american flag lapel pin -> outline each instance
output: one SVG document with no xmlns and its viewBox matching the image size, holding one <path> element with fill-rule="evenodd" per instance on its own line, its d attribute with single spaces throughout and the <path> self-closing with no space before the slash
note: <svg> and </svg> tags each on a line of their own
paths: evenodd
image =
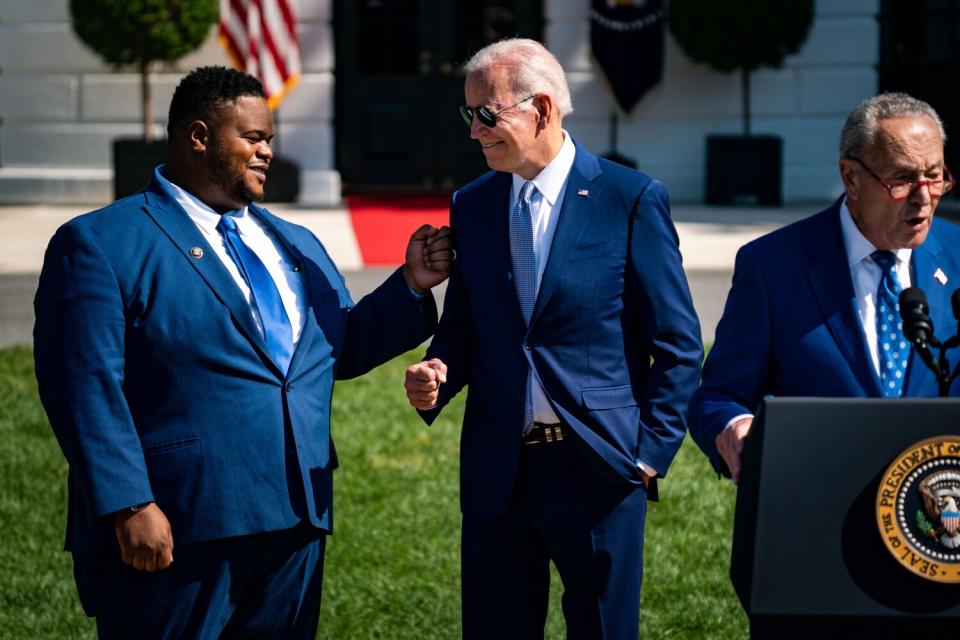
<svg viewBox="0 0 960 640">
<path fill-rule="evenodd" d="M 941 285 L 946 285 L 948 281 L 946 274 L 938 267 L 935 272 L 933 276 Z"/>
<path fill-rule="evenodd" d="M 578 195 L 581 196 L 585 197 L 589 195 L 589 191 L 586 189 L 582 189 L 578 191 Z"/>
</svg>

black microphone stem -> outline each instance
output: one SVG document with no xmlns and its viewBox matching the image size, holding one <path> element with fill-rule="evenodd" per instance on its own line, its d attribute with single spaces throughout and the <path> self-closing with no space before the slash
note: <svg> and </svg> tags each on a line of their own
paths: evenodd
<svg viewBox="0 0 960 640">
<path fill-rule="evenodd" d="M 940 397 L 948 397 L 950 388 L 953 378 L 950 371 L 950 366 L 946 356 L 946 349 L 942 348 L 941 347 L 939 357 L 939 365 L 940 375 L 937 376 Z"/>
<path fill-rule="evenodd" d="M 902 321 L 902 327 L 904 334 L 910 341 L 924 363 L 934 374 L 938 384 L 939 397 L 949 397 L 950 386 L 957 375 L 957 370 L 951 373 L 950 366 L 946 356 L 947 350 L 958 344 L 959 336 L 955 336 L 942 343 L 934 336 L 934 325 L 929 313 L 929 306 L 924 292 L 919 287 L 909 287 L 902 291 L 899 297 L 899 311 Z M 960 310 L 960 296 L 955 293 L 952 302 L 956 316 Z M 930 347 L 938 348 L 938 357 L 935 359 Z"/>
</svg>

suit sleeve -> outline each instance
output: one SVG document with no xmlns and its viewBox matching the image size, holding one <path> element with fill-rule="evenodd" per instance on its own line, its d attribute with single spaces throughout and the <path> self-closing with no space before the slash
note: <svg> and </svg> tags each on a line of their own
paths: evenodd
<svg viewBox="0 0 960 640">
<path fill-rule="evenodd" d="M 705 362 L 702 384 L 691 400 L 689 415 L 691 435 L 719 473 L 729 476 L 729 472 L 716 448 L 714 440 L 731 419 L 739 415 L 753 413 L 762 396 L 767 391 L 771 357 L 770 316 L 768 298 L 762 277 L 762 271 L 753 246 L 748 244 L 740 249 L 737 255 L 732 285 L 721 320 L 718 325 L 714 345 Z"/>
<path fill-rule="evenodd" d="M 670 218 L 666 189 L 657 181 L 652 181 L 639 196 L 631 221 L 630 256 L 627 275 L 627 283 L 652 359 L 648 382 L 643 396 L 638 454 L 640 459 L 664 476 L 685 436 L 685 413 L 689 399 L 698 383 L 703 352 L 699 326 L 682 263 L 677 234 Z"/>
<path fill-rule="evenodd" d="M 140 442 L 123 390 L 124 367 L 125 313 L 117 279 L 100 247 L 78 224 L 67 224 L 56 233 L 47 250 L 34 303 L 36 319 L 34 330 L 36 376 L 41 400 L 74 479 L 79 485 L 92 518 L 98 518 L 132 505 L 154 500 Z"/>
<path fill-rule="evenodd" d="M 438 325 L 437 331 L 425 355 L 425 359 L 438 358 L 448 366 L 447 382 L 440 387 L 438 401 L 435 408 L 418 412 L 423 420 L 429 425 L 434 421 L 444 406 L 467 384 L 471 364 L 470 355 L 473 349 L 474 339 L 473 317 L 470 308 L 469 300 L 462 275 L 455 261 L 445 294 L 443 313 Z M 456 194 L 454 194 L 450 219 L 454 240 L 459 241 L 462 237 L 456 205 Z"/>
<path fill-rule="evenodd" d="M 431 336 L 437 326 L 437 307 L 431 291 L 421 301 L 415 298 L 402 274 L 402 269 L 398 269 L 378 288 L 363 298 L 347 311 L 347 322 L 340 359 L 337 370 L 337 379 L 347 379 L 361 375 L 390 359 L 417 347 Z"/>
</svg>

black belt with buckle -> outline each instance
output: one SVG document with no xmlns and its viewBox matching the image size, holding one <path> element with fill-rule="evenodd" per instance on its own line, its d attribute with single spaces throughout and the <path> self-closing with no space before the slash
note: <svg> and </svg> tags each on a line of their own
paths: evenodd
<svg viewBox="0 0 960 640">
<path fill-rule="evenodd" d="M 529 432 L 523 436 L 522 440 L 525 445 L 549 444 L 563 441 L 567 434 L 561 423 L 548 424 L 538 423 L 534 423 L 534 427 Z"/>
</svg>

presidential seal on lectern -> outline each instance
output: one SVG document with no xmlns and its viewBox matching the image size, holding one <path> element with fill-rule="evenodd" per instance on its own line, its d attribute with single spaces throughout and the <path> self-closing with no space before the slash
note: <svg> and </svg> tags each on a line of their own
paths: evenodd
<svg viewBox="0 0 960 640">
<path fill-rule="evenodd" d="M 887 549 L 902 566 L 922 578 L 943 583 L 960 583 L 960 469 L 960 436 L 946 435 L 926 439 L 914 444 L 897 456 L 882 476 L 877 495 L 876 506 L 877 523 Z"/>
</svg>

